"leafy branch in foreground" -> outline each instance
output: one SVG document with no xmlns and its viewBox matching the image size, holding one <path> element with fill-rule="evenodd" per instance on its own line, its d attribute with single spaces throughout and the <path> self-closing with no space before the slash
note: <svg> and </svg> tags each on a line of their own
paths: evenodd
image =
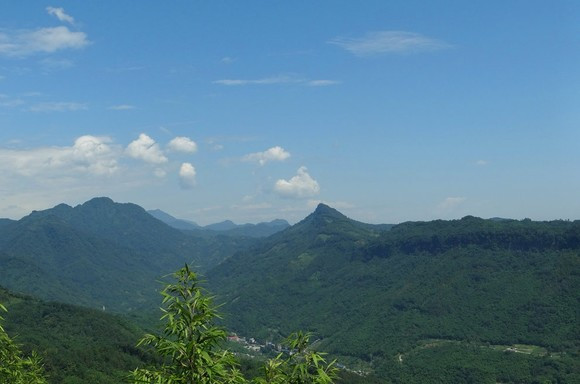
<svg viewBox="0 0 580 384">
<path fill-rule="evenodd" d="M 138 345 L 149 345 L 162 357 L 163 363 L 159 366 L 146 369 L 137 369 L 131 373 L 129 378 L 132 383 L 171 384 L 221 384 L 248 383 L 238 369 L 238 364 L 231 352 L 222 349 L 221 344 L 226 338 L 225 330 L 214 325 L 213 320 L 219 316 L 210 298 L 201 287 L 197 275 L 186 265 L 173 275 L 177 282 L 165 286 L 161 293 L 163 297 L 164 313 L 161 319 L 166 322 L 161 335 L 146 334 Z M 310 335 L 299 332 L 290 336 L 286 342 L 291 351 L 288 355 L 280 354 L 275 358 L 268 361 L 264 368 L 265 376 L 253 380 L 254 384 L 331 384 L 337 376 L 336 362 L 326 363 L 322 354 L 308 349 Z"/>
<path fill-rule="evenodd" d="M 161 366 L 147 369 L 137 369 L 131 373 L 131 379 L 133 383 L 154 383 L 158 384 L 183 383 L 189 384 L 220 383 L 241 383 L 245 381 L 237 368 L 237 364 L 232 353 L 221 349 L 219 344 L 226 339 L 226 331 L 212 324 L 214 318 L 219 317 L 211 302 L 211 297 L 205 296 L 197 276 L 187 265 L 174 274 L 177 283 L 167 285 L 161 293 L 163 295 L 164 313 L 161 319 L 165 321 L 165 326 L 161 335 L 146 334 L 138 345 L 150 345 L 165 361 Z"/>
<path fill-rule="evenodd" d="M 331 384 L 337 377 L 338 368 L 335 365 L 335 361 L 327 363 L 324 358 L 325 353 L 319 353 L 308 349 L 311 334 L 298 332 L 291 335 L 287 338 L 285 343 L 290 349 L 288 357 L 284 358 L 282 352 L 275 358 L 268 361 L 265 367 L 265 378 L 258 378 L 254 381 L 258 384 L 306 384 L 310 383 L 323 384 Z"/>
<path fill-rule="evenodd" d="M 46 384 L 47 382 L 43 375 L 43 369 L 41 359 L 34 351 L 30 357 L 24 357 L 18 346 L 14 342 L 7 334 L 0 324 L 0 382 L 4 384 Z M 0 304 L 0 310 L 6 311 L 6 308 Z M 5 320 L 0 315 L 0 321 Z"/>
</svg>

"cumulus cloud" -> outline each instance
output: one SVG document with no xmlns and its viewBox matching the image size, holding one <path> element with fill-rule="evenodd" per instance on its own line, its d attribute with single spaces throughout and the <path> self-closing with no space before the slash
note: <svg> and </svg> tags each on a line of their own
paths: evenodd
<svg viewBox="0 0 580 384">
<path fill-rule="evenodd" d="M 0 149 L 0 167 L 5 173 L 31 177 L 35 176 L 56 177 L 71 173 L 101 175 L 110 175 L 118 171 L 118 150 L 111 145 L 111 139 L 107 137 L 99 137 L 87 135 L 77 138 L 71 147 L 47 147 L 25 150 L 12 150 Z"/>
<path fill-rule="evenodd" d="M 402 31 L 377 31 L 369 33 L 362 37 L 356 38 L 338 37 L 329 41 L 330 44 L 336 45 L 358 56 L 367 56 L 383 54 L 400 54 L 433 51 L 450 48 L 450 44 L 440 40 L 424 36 L 418 33 Z"/>
<path fill-rule="evenodd" d="M 289 180 L 279 179 L 274 186 L 274 191 L 283 197 L 292 198 L 305 198 L 314 196 L 319 193 L 320 189 L 318 182 L 309 175 L 306 167 L 302 166 L 297 170 L 297 174 Z"/>
<path fill-rule="evenodd" d="M 83 32 L 77 31 L 75 32 L 70 30 L 65 26 L 42 28 L 34 30 L 22 30 L 16 31 L 0 32 L 0 55 L 12 57 L 20 57 L 27 56 L 39 53 L 53 53 L 57 51 L 69 49 L 80 49 L 90 44 L 87 35 Z"/>
<path fill-rule="evenodd" d="M 190 163 L 182 163 L 179 172 L 180 186 L 184 189 L 190 189 L 194 187 L 196 183 L 196 171 L 194 166 Z"/>
<path fill-rule="evenodd" d="M 139 135 L 139 138 L 131 142 L 126 148 L 125 153 L 129 156 L 136 159 L 142 160 L 148 163 L 155 164 L 162 164 L 168 162 L 168 159 L 164 155 L 158 144 L 150 137 L 143 133 Z"/>
<path fill-rule="evenodd" d="M 45 8 L 49 15 L 52 15 L 58 18 L 60 21 L 65 22 L 70 24 L 74 24 L 74 19 L 71 15 L 66 14 L 63 8 L 57 8 L 49 6 L 49 7 Z"/>
<path fill-rule="evenodd" d="M 262 166 L 271 161 L 283 161 L 290 157 L 290 153 L 284 150 L 281 146 L 276 146 L 262 152 L 251 153 L 243 157 L 243 161 L 253 162 L 257 162 Z"/>
<path fill-rule="evenodd" d="M 197 151 L 197 145 L 194 141 L 187 137 L 176 137 L 171 140 L 167 146 L 169 150 L 177 152 L 194 153 Z"/>
</svg>

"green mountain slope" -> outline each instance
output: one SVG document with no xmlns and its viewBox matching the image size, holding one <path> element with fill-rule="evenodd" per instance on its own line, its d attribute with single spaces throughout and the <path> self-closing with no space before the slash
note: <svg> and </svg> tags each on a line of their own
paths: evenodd
<svg viewBox="0 0 580 384">
<path fill-rule="evenodd" d="M 99 311 L 64 304 L 45 302 L 26 296 L 12 294 L 0 287 L 0 300 L 7 308 L 4 326 L 6 330 L 27 353 L 35 349 L 42 357 L 46 372 L 50 383 L 61 384 L 115 384 L 123 382 L 129 371 L 139 366 L 143 366 L 151 362 L 151 357 L 136 348 L 137 341 L 142 337 L 143 331 L 122 318 Z"/>
<path fill-rule="evenodd" d="M 461 220 L 401 224 L 388 230 L 352 221 L 329 207 L 319 206 L 316 211 L 300 223 L 229 259 L 208 273 L 208 280 L 223 302 L 228 325 L 244 335 L 263 337 L 284 335 L 296 329 L 311 330 L 321 337 L 320 348 L 340 356 L 365 361 L 376 368 L 384 361 L 393 362 L 398 354 L 410 353 L 427 340 L 444 340 L 494 345 L 529 344 L 544 347 L 549 350 L 577 354 L 580 346 L 580 241 L 580 222 L 491 221 L 467 217 Z"/>
</svg>

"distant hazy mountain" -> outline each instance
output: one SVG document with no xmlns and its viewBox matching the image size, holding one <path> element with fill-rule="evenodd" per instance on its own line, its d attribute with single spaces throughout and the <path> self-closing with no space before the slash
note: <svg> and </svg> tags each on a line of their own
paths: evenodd
<svg viewBox="0 0 580 384">
<path fill-rule="evenodd" d="M 233 229 L 237 227 L 237 225 L 230 220 L 226 220 L 224 221 L 208 225 L 204 227 L 205 229 L 217 231 L 225 231 Z"/>
<path fill-rule="evenodd" d="M 149 214 L 169 225 L 178 229 L 191 231 L 200 234 L 200 231 L 205 231 L 218 232 L 224 235 L 231 236 L 260 238 L 261 237 L 266 237 L 285 229 L 290 226 L 286 220 L 278 219 L 272 221 L 255 224 L 244 224 L 240 225 L 236 224 L 230 220 L 226 220 L 218 223 L 208 225 L 202 227 L 193 222 L 176 218 L 158 209 L 149 211 Z"/>
<path fill-rule="evenodd" d="M 178 219 L 163 211 L 158 209 L 155 210 L 148 210 L 147 212 L 159 220 L 175 228 L 184 230 L 188 230 L 197 229 L 201 227 L 195 222 L 181 219 Z"/>
</svg>

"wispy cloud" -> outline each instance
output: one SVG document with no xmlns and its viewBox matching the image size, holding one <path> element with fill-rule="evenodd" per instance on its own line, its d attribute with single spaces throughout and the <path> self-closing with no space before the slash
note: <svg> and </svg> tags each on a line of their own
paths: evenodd
<svg viewBox="0 0 580 384">
<path fill-rule="evenodd" d="M 306 83 L 309 86 L 316 87 L 320 87 L 331 86 L 341 84 L 341 82 L 340 81 L 332 80 L 320 79 L 318 80 L 311 80 Z"/>
<path fill-rule="evenodd" d="M 223 79 L 214 81 L 212 83 L 227 86 L 235 86 L 258 85 L 294 84 L 299 84 L 316 87 L 322 87 L 340 84 L 341 82 L 336 80 L 322 79 L 313 79 L 315 80 L 294 76 L 281 75 L 279 76 L 268 77 L 257 79 Z"/>
<path fill-rule="evenodd" d="M 337 37 L 329 41 L 330 44 L 336 45 L 352 53 L 357 56 L 368 56 L 384 54 L 402 54 L 434 51 L 451 48 L 451 45 L 443 41 L 412 32 L 400 31 L 376 31 L 369 33 L 362 37 L 357 38 L 341 37 Z"/>
<path fill-rule="evenodd" d="M 476 162 L 475 164 L 479 166 L 485 166 L 489 164 L 489 161 L 481 159 L 477 161 Z"/>
<path fill-rule="evenodd" d="M 114 105 L 109 107 L 108 109 L 111 110 L 121 111 L 132 110 L 136 108 L 135 106 L 127 104 L 122 104 L 118 105 Z"/>
<path fill-rule="evenodd" d="M 1 94 L 0 95 L 0 107 L 8 108 L 12 108 L 23 105 L 25 103 L 22 99 L 18 98 L 14 98 L 7 95 Z"/>
<path fill-rule="evenodd" d="M 64 9 L 62 8 L 56 8 L 50 6 L 46 8 L 46 10 L 49 14 L 54 16 L 58 18 L 60 21 L 75 25 L 74 24 L 74 21 L 75 22 L 73 17 L 65 13 Z"/>
<path fill-rule="evenodd" d="M 290 83 L 296 83 L 303 82 L 304 80 L 290 76 L 281 75 L 281 76 L 268 77 L 259 79 L 227 79 L 217 80 L 212 83 L 228 86 L 255 85 L 268 85 Z"/>
<path fill-rule="evenodd" d="M 87 110 L 88 108 L 87 104 L 83 103 L 71 102 L 43 102 L 31 106 L 26 110 L 33 112 L 57 112 L 76 111 Z"/>
</svg>

